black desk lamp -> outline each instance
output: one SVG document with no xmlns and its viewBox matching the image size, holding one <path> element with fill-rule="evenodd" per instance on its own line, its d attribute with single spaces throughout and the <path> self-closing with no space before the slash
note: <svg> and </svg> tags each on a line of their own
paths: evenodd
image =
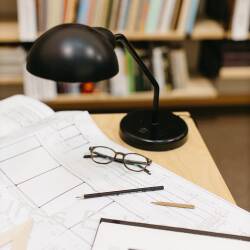
<svg viewBox="0 0 250 250">
<path fill-rule="evenodd" d="M 161 151 L 175 148 L 182 145 L 186 141 L 188 130 L 186 123 L 180 118 L 167 111 L 159 110 L 159 86 L 157 82 L 135 51 L 124 35 L 120 34 L 114 34 L 104 28 L 93 28 L 79 24 L 62 24 L 51 29 L 46 32 L 37 39 L 33 45 L 27 57 L 27 70 L 31 73 L 40 77 L 63 82 L 83 82 L 104 80 L 112 77 L 118 73 L 118 62 L 114 50 L 116 43 L 120 43 L 128 50 L 147 77 L 152 84 L 154 89 L 153 106 L 152 110 L 135 111 L 127 114 L 122 120 L 120 124 L 120 135 L 123 140 L 132 146 L 147 150 Z"/>
</svg>

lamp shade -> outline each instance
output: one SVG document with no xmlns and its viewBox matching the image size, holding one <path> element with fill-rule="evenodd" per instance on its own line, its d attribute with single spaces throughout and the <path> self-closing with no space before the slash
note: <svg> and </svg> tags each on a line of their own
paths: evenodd
<svg viewBox="0 0 250 250">
<path fill-rule="evenodd" d="M 112 43 L 113 34 L 107 30 L 95 28 L 79 24 L 63 24 L 50 29 L 37 39 L 29 52 L 27 59 L 27 70 L 31 73 L 37 76 L 57 81 L 68 82 L 81 82 L 98 81 L 110 78 L 118 73 L 118 63 L 116 55 L 114 51 L 114 43 Z"/>
</svg>

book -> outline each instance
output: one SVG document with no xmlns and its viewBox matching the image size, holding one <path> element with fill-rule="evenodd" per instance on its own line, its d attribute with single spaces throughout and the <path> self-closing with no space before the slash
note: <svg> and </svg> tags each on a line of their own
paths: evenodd
<svg viewBox="0 0 250 250">
<path fill-rule="evenodd" d="M 110 93 L 115 96 L 124 96 L 128 95 L 129 91 L 129 84 L 126 70 L 126 64 L 124 51 L 120 48 L 116 48 L 115 51 L 115 52 L 117 56 L 119 67 L 119 71 L 117 75 L 110 79 Z"/>
<path fill-rule="evenodd" d="M 218 77 L 215 81 L 215 86 L 219 94 L 226 95 L 236 95 L 234 94 L 241 95 L 249 95 L 250 93 L 250 66 L 240 67 L 242 66 L 234 67 L 230 67 L 224 66 L 220 68 L 220 69 Z"/>
<path fill-rule="evenodd" d="M 163 0 L 151 0 L 149 3 L 149 9 L 146 21 L 145 32 L 147 33 L 151 33 L 156 32 L 157 28 L 158 21 L 160 17 L 159 18 L 159 13 L 163 3 Z"/>
<path fill-rule="evenodd" d="M 76 19 L 77 23 L 85 24 L 86 26 L 88 19 L 88 13 L 90 4 L 90 0 L 80 0 L 79 2 L 79 6 L 77 12 L 77 17 Z"/>
<path fill-rule="evenodd" d="M 215 86 L 218 93 L 218 94 L 223 95 L 250 95 L 250 79 L 246 80 L 238 79 L 233 79 L 227 80 L 218 78 L 218 79 L 215 80 Z"/>
<path fill-rule="evenodd" d="M 179 15 L 178 22 L 176 30 L 177 32 L 183 35 L 184 33 L 185 35 L 185 29 L 187 21 L 188 16 L 188 12 L 190 8 L 191 4 L 191 0 L 184 0 L 186 1 L 182 1 L 182 3 Z"/>
<path fill-rule="evenodd" d="M 125 51 L 126 68 L 126 69 L 128 81 L 128 85 L 129 93 L 131 93 L 135 92 L 135 67 L 137 67 L 137 65 L 135 65 L 135 63 L 134 59 L 126 49 Z"/>
<path fill-rule="evenodd" d="M 128 31 L 134 31 L 138 30 L 138 26 L 140 17 L 140 14 L 141 6 L 140 6 L 142 2 L 141 0 L 132 0 L 130 5 L 129 7 L 129 11 L 127 19 L 127 24 L 125 30 Z"/>
<path fill-rule="evenodd" d="M 232 21 L 232 39 L 235 40 L 244 40 L 248 39 L 249 26 L 250 22 L 250 1 L 246 0 L 236 0 L 234 10 Z"/>
<path fill-rule="evenodd" d="M 173 87 L 177 89 L 184 88 L 186 88 L 189 81 L 189 77 L 188 70 L 186 54 L 184 49 L 182 48 L 179 48 L 175 49 L 171 49 L 169 53 L 170 63 L 170 68 L 171 70 Z"/>
<path fill-rule="evenodd" d="M 120 0 L 121 2 L 120 6 L 120 10 L 117 26 L 117 31 L 124 31 L 126 27 L 128 19 L 129 10 L 129 6 L 130 6 L 132 1 L 130 0 Z"/>
<path fill-rule="evenodd" d="M 169 1 L 165 1 L 165 3 L 163 7 L 162 15 L 161 15 L 159 27 L 158 31 L 164 33 L 164 32 L 168 32 L 171 28 L 171 23 L 173 18 L 175 6 L 177 1 L 175 0 L 167 0 Z"/>
<path fill-rule="evenodd" d="M 47 23 L 46 21 L 47 26 L 46 29 L 49 29 L 64 22 L 64 5 L 62 0 L 54 0 L 52 1 L 47 1 L 47 12 L 46 10 L 47 18 Z M 67 0 L 67 4 L 68 6 L 71 0 Z M 67 18 L 66 16 L 66 20 L 67 22 Z"/>
<path fill-rule="evenodd" d="M 47 8 L 47 1 L 43 0 L 37 0 L 37 27 L 38 33 L 44 32 L 46 30 L 47 24 L 47 12 L 46 14 Z"/>
<path fill-rule="evenodd" d="M 120 6 L 120 0 L 113 0 L 112 3 L 111 13 L 110 17 L 109 28 L 110 29 L 114 31 L 116 30 L 117 26 L 117 22 Z"/>
<path fill-rule="evenodd" d="M 96 4 L 94 14 L 92 26 L 96 27 L 103 26 L 104 26 L 102 22 L 104 21 L 102 20 L 104 15 L 105 15 L 105 4 L 106 4 L 105 0 L 96 0 Z"/>
<path fill-rule="evenodd" d="M 165 90 L 166 80 L 164 61 L 166 58 L 165 59 L 163 55 L 165 48 L 163 47 L 154 47 L 152 53 L 152 59 L 153 71 L 155 78 L 157 81 L 159 85 L 160 91 L 163 90 Z"/>
<path fill-rule="evenodd" d="M 27 0 L 25 1 L 21 0 L 17 0 L 17 11 L 18 27 L 19 37 L 20 41 L 28 42 L 33 41 L 37 38 L 37 24 L 36 13 L 37 13 L 35 0 Z"/>
<path fill-rule="evenodd" d="M 57 95 L 57 87 L 56 82 L 35 76 L 29 73 L 26 69 L 25 63 L 23 66 L 23 84 L 24 94 L 38 100 L 49 100 L 55 98 Z"/>
<path fill-rule="evenodd" d="M 199 6 L 199 4 L 200 0 L 192 0 L 190 6 L 189 6 L 190 8 L 188 14 L 186 26 L 186 32 L 187 34 L 191 34 L 193 30 L 194 25 L 196 18 Z"/>
<path fill-rule="evenodd" d="M 141 12 L 139 16 L 140 18 L 139 17 L 138 28 L 137 26 L 136 30 L 143 32 L 145 31 L 146 23 L 147 18 L 149 10 L 149 0 L 143 0 L 141 10 Z"/>
<path fill-rule="evenodd" d="M 3 77 L 7 78 L 8 77 L 19 76 L 21 79 L 22 73 L 22 68 L 23 64 L 25 61 L 26 55 L 25 50 L 21 47 L 6 47 L 2 46 L 4 47 L 0 47 L 0 75 L 1 79 Z"/>
<path fill-rule="evenodd" d="M 175 7 L 174 7 L 172 19 L 171 24 L 171 30 L 176 30 L 177 28 L 178 23 L 178 19 L 179 17 L 182 4 L 182 1 L 184 0 L 175 0 Z"/>
<path fill-rule="evenodd" d="M 67 2 L 65 17 L 64 22 L 66 23 L 70 23 L 75 22 L 76 18 L 76 12 L 78 5 L 78 0 L 66 0 Z M 59 5 L 64 5 L 61 3 L 59 3 Z"/>
<path fill-rule="evenodd" d="M 102 13 L 100 15 L 100 26 L 104 27 L 108 27 L 109 20 L 110 10 L 112 2 L 111 0 L 103 0 L 102 11 Z"/>
</svg>

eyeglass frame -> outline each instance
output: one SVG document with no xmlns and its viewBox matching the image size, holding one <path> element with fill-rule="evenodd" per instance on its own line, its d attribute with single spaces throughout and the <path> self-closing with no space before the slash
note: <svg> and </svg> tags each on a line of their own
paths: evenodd
<svg viewBox="0 0 250 250">
<path fill-rule="evenodd" d="M 116 151 L 113 149 L 109 147 L 105 146 L 91 146 L 90 148 L 89 146 L 90 155 L 84 155 L 83 158 L 90 158 L 96 163 L 105 165 L 110 163 L 114 161 L 115 162 L 124 163 L 122 164 L 126 167 L 125 168 L 131 171 L 138 172 L 143 172 L 143 171 L 150 175 L 151 175 L 151 172 L 146 168 L 151 165 L 152 161 L 152 160 L 145 156 L 137 153 L 124 153 Z M 146 160 L 146 165 L 145 167 L 141 167 L 141 170 L 135 170 L 130 168 L 126 165 L 125 160 L 124 160 L 127 155 L 131 155 L 129 154 L 138 155 L 145 158 Z M 93 152 L 96 148 L 100 148 L 98 147 L 108 149 L 114 152 L 114 157 L 112 158 L 106 155 L 103 155 L 107 157 L 108 157 L 110 161 L 108 162 L 99 162 L 94 159 Z M 122 157 L 121 159 L 117 158 L 117 155 L 121 155 Z"/>
</svg>

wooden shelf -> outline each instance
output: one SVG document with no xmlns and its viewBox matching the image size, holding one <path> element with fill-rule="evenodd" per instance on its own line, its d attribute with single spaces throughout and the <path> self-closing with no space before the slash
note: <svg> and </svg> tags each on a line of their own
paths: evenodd
<svg viewBox="0 0 250 250">
<path fill-rule="evenodd" d="M 138 94 L 125 97 L 116 97 L 108 95 L 101 94 L 71 95 L 60 95 L 53 100 L 45 101 L 49 106 L 56 110 L 82 109 L 91 110 L 114 110 L 140 108 L 148 108 L 152 106 L 152 93 L 145 93 L 143 94 Z M 161 96 L 160 101 L 160 106 L 169 108 L 174 107 L 181 107 L 185 108 L 190 107 L 203 107 L 207 106 L 211 107 L 224 106 L 235 106 L 250 105 L 250 95 L 234 95 L 230 96 L 204 97 L 186 97 L 176 98 L 164 96 Z"/>
<path fill-rule="evenodd" d="M 124 33 L 127 38 L 132 41 L 156 41 L 177 40 L 183 40 L 185 37 L 185 35 L 174 31 L 166 33 L 154 33 L 134 32 Z M 18 31 L 18 26 L 17 22 L 11 21 L 13 22 L 9 22 L 5 21 L 7 22 L 0 22 L 0 42 L 20 42 Z M 113 33 L 118 33 L 119 31 L 115 32 Z"/>
<path fill-rule="evenodd" d="M 22 76 L 11 76 L 13 77 L 7 76 L 1 76 L 0 79 L 0 86 L 20 86 L 24 83 L 21 82 L 23 81 Z"/>
<path fill-rule="evenodd" d="M 226 34 L 225 33 L 224 29 L 221 24 L 213 20 L 201 20 L 203 21 L 199 21 L 195 24 L 191 37 L 191 39 L 196 40 L 206 40 L 204 39 L 211 40 L 217 40 L 224 39 Z"/>
<path fill-rule="evenodd" d="M 152 105 L 153 93 L 151 90 L 146 92 L 141 92 L 133 93 L 127 96 L 114 96 L 107 93 L 79 94 L 81 95 L 60 94 L 53 100 L 46 101 L 46 103 L 56 109 L 77 109 L 81 108 L 86 109 L 106 109 L 135 108 L 149 107 Z M 181 101 L 185 100 L 185 101 L 197 99 L 207 98 L 207 99 L 216 97 L 217 93 L 210 81 L 204 78 L 196 78 L 189 81 L 187 88 L 183 89 L 177 89 L 170 91 L 161 91 L 162 93 L 160 95 L 161 104 L 172 102 L 177 104 Z"/>
<path fill-rule="evenodd" d="M 225 31 L 222 25 L 217 22 L 213 20 L 201 20 L 196 23 L 193 31 L 189 39 L 196 40 L 212 40 L 231 39 L 231 31 Z M 121 32 L 131 41 L 181 41 L 187 39 L 187 37 L 184 33 L 180 33 L 175 31 L 171 31 L 167 33 L 159 33 L 131 32 Z M 5 22 L 0 22 L 0 42 L 5 43 L 11 43 L 20 42 L 18 31 L 18 26 L 17 22 L 13 21 Z M 113 33 L 120 33 L 118 31 Z M 249 38 L 250 40 L 250 33 Z"/>
<path fill-rule="evenodd" d="M 48 105 L 57 110 L 72 109 L 102 110 L 118 110 L 123 109 L 146 108 L 150 108 L 152 105 L 153 93 L 151 91 L 147 92 L 134 93 L 128 96 L 113 96 L 106 93 L 84 94 L 78 95 L 60 94 L 56 99 L 45 101 Z M 189 87 L 186 89 L 175 90 L 170 92 L 163 92 L 160 96 L 160 103 L 161 107 L 184 107 L 182 108 L 191 107 L 216 106 L 245 105 L 250 105 L 250 95 L 218 96 L 216 91 L 208 79 L 198 78 L 189 82 Z"/>
<path fill-rule="evenodd" d="M 9 42 L 20 42 L 18 30 L 18 27 L 17 22 L 14 21 L 4 22 L 1 21 L 0 24 L 0 42 L 4 42 L 8 43 Z"/>
</svg>

